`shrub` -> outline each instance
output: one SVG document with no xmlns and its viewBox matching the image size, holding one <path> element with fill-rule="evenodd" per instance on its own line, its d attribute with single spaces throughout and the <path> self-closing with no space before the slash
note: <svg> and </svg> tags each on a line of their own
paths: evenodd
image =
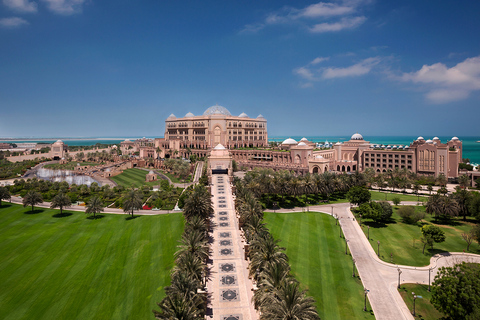
<svg viewBox="0 0 480 320">
<path fill-rule="evenodd" d="M 402 206 L 396 211 L 405 223 L 412 224 L 417 223 L 417 222 L 425 217 L 425 213 L 416 210 L 415 207 L 411 206 Z"/>
<path fill-rule="evenodd" d="M 400 204 L 401 200 L 399 197 L 394 197 L 393 196 L 392 201 L 396 207 L 397 206 Z"/>
<path fill-rule="evenodd" d="M 381 216 L 380 219 L 384 221 L 388 221 L 391 217 L 393 213 L 393 211 L 392 207 L 389 202 L 384 201 L 380 201 L 382 202 L 378 202 L 382 210 Z"/>
</svg>

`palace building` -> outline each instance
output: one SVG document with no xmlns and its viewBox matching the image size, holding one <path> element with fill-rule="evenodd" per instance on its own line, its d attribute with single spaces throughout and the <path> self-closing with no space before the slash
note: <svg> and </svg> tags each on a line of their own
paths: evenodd
<svg viewBox="0 0 480 320">
<path fill-rule="evenodd" d="M 142 139 L 121 142 L 121 151 L 127 154 L 136 153 L 142 158 L 152 158 L 156 160 L 173 157 L 187 158 L 193 154 L 206 158 L 218 146 L 227 151 L 240 167 L 251 169 L 258 167 L 293 171 L 299 174 L 311 173 L 364 171 L 369 168 L 379 173 L 397 169 L 405 169 L 419 174 L 434 175 L 444 174 L 448 178 L 458 177 L 458 166 L 462 159 L 462 143 L 456 136 L 443 144 L 438 137 L 428 140 L 420 137 L 407 146 L 399 145 L 378 145 L 365 140 L 360 133 L 353 134 L 349 141 L 336 143 L 324 148 L 317 148 L 317 144 L 304 138 L 297 142 L 291 138 L 284 140 L 276 149 L 268 146 L 267 120 L 261 115 L 251 119 L 244 113 L 234 117 L 225 107 L 216 105 L 209 108 L 201 115 L 196 116 L 190 112 L 180 119 L 171 114 L 165 121 L 165 136 L 160 139 Z"/>
</svg>

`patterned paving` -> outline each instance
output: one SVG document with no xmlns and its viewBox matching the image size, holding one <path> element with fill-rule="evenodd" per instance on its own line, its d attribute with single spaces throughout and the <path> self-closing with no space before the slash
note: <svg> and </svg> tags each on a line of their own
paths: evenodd
<svg viewBox="0 0 480 320">
<path fill-rule="evenodd" d="M 238 226 L 238 220 L 235 213 L 233 196 L 231 192 L 231 186 L 226 175 L 213 175 L 212 198 L 214 207 L 213 226 L 213 238 L 211 262 L 209 266 L 212 270 L 211 275 L 207 283 L 207 290 L 210 296 L 208 309 L 212 312 L 207 314 L 207 319 L 224 320 L 255 320 L 260 318 L 251 304 L 252 294 L 253 294 L 251 281 L 248 277 L 248 264 L 244 257 L 244 241 Z"/>
</svg>

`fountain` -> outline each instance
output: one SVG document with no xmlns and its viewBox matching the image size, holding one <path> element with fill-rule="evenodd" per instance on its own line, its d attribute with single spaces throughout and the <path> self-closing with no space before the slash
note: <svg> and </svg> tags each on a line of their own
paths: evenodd
<svg viewBox="0 0 480 320">
<path fill-rule="evenodd" d="M 100 183 L 89 176 L 78 174 L 72 171 L 68 170 L 55 170 L 51 169 L 39 168 L 36 173 L 37 177 L 43 180 L 48 180 L 54 182 L 58 181 L 59 182 L 65 181 L 70 184 L 85 185 L 90 186 L 93 182 L 97 182 L 100 186 L 102 184 Z"/>
</svg>

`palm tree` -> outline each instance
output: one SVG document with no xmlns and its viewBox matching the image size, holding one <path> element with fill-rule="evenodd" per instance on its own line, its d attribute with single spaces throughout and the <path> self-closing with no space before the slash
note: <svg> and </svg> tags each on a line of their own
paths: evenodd
<svg viewBox="0 0 480 320">
<path fill-rule="evenodd" d="M 202 185 L 197 185 L 194 189 L 191 195 L 185 200 L 185 204 L 183 209 L 184 211 L 184 215 L 187 220 L 196 215 L 206 218 L 213 212 L 213 208 L 210 194 L 206 188 Z"/>
<path fill-rule="evenodd" d="M 180 243 L 182 243 L 178 246 L 179 250 L 176 253 L 177 257 L 178 257 L 187 253 L 191 253 L 197 257 L 202 261 L 206 261 L 209 255 L 209 247 L 205 238 L 205 234 L 201 231 L 197 231 L 189 230 L 189 232 L 185 232 L 182 236 Z"/>
<path fill-rule="evenodd" d="M 433 186 L 430 184 L 428 185 L 427 186 L 427 191 L 428 189 L 430 196 L 433 190 Z"/>
<path fill-rule="evenodd" d="M 172 277 L 180 276 L 178 275 L 183 274 L 190 277 L 191 281 L 195 281 L 201 284 L 204 274 L 205 276 L 205 266 L 203 262 L 194 254 L 190 252 L 186 252 L 186 253 L 178 256 L 175 261 L 177 265 L 173 269 L 172 273 Z"/>
<path fill-rule="evenodd" d="M 58 207 L 60 209 L 60 213 L 62 216 L 63 212 L 63 208 L 71 206 L 71 202 L 70 198 L 63 193 L 59 193 L 52 199 L 50 208 L 52 208 L 53 209 Z"/>
<path fill-rule="evenodd" d="M 418 181 L 415 181 L 414 185 L 412 187 L 413 190 L 417 196 L 417 201 L 419 201 L 419 191 L 423 190 L 422 189 L 422 187 Z"/>
<path fill-rule="evenodd" d="M 157 319 L 174 320 L 199 320 L 204 318 L 201 312 L 197 310 L 193 303 L 184 297 L 180 295 L 172 295 L 174 296 L 167 295 L 163 301 L 157 305 L 161 308 L 161 312 L 153 310 L 154 315 Z"/>
<path fill-rule="evenodd" d="M 434 195 L 429 197 L 429 198 L 426 204 L 426 213 L 428 213 L 434 215 L 436 219 L 439 214 L 440 216 L 441 212 L 442 208 L 441 208 L 443 200 L 440 195 L 436 194 Z"/>
<path fill-rule="evenodd" d="M 252 299 L 257 310 L 261 310 L 265 308 L 274 294 L 275 294 L 275 290 L 281 286 L 283 282 L 288 281 L 296 281 L 289 273 L 291 268 L 287 265 L 281 264 L 274 264 L 262 272 L 257 285 L 258 289 L 256 290 Z"/>
<path fill-rule="evenodd" d="M 464 189 L 468 187 L 470 183 L 470 181 L 469 177 L 465 174 L 464 174 L 458 177 L 458 179 L 459 185 Z"/>
<path fill-rule="evenodd" d="M 289 320 L 295 320 L 299 319 L 306 320 L 315 320 L 320 319 L 314 305 L 315 301 L 312 297 L 308 297 L 305 295 L 305 291 L 301 291 L 297 282 L 283 282 L 280 287 L 275 292 L 278 298 L 270 300 L 262 314 L 262 319 L 269 320 L 276 320 L 280 319 Z"/>
<path fill-rule="evenodd" d="M 459 207 L 457 203 L 453 197 L 444 197 L 441 209 L 443 218 L 448 218 L 456 216 L 458 216 L 460 208 Z"/>
<path fill-rule="evenodd" d="M 94 218 L 95 220 L 96 218 L 96 214 L 102 212 L 104 209 L 104 207 L 101 199 L 97 196 L 93 196 L 87 203 L 87 206 L 85 212 L 87 214 L 92 214 L 93 212 Z"/>
<path fill-rule="evenodd" d="M 464 189 L 459 189 L 453 196 L 457 203 L 459 208 L 459 214 L 463 216 L 463 220 L 466 221 L 466 216 L 468 215 L 469 211 L 468 209 L 469 205 L 469 201 L 471 197 L 471 193 Z"/>
<path fill-rule="evenodd" d="M 437 183 L 442 187 L 446 185 L 448 180 L 447 179 L 445 175 L 443 174 L 439 174 L 436 180 L 437 180 Z"/>
<path fill-rule="evenodd" d="M 43 199 L 40 193 L 34 190 L 31 190 L 27 192 L 22 201 L 24 207 L 31 205 L 32 209 L 31 211 L 33 212 L 34 208 L 34 206 L 43 202 Z"/>
<path fill-rule="evenodd" d="M 9 190 L 5 187 L 0 187 L 0 207 L 2 204 L 2 200 L 7 200 L 11 199 L 11 196 Z M 17 181 L 19 180 L 15 180 L 15 182 Z M 23 181 L 22 179 L 21 181 Z"/>
<path fill-rule="evenodd" d="M 284 252 L 281 251 L 286 250 L 278 246 L 279 240 L 275 240 L 269 233 L 265 238 L 261 238 L 257 235 L 253 241 L 252 241 L 250 246 L 251 252 L 250 256 L 251 260 L 249 268 L 250 268 L 250 276 L 258 277 L 258 272 L 262 271 L 269 266 L 276 264 L 281 264 L 288 265 L 288 258 Z"/>
<path fill-rule="evenodd" d="M 134 214 L 134 210 L 139 210 L 141 209 L 143 204 L 142 201 L 142 195 L 140 191 L 133 188 L 126 193 L 126 194 L 123 198 L 123 209 L 125 213 L 127 213 L 131 212 L 132 218 Z"/>
</svg>

